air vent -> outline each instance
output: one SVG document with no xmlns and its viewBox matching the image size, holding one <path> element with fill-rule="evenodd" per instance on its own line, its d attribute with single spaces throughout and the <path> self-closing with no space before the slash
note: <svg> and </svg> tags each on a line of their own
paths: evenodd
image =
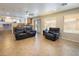
<svg viewBox="0 0 79 59">
<path fill-rule="evenodd" d="M 60 5 L 65 6 L 67 5 L 67 3 L 63 3 Z"/>
</svg>

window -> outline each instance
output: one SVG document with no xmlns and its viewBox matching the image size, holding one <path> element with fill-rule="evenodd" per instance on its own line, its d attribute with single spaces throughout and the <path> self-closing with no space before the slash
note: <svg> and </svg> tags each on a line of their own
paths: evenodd
<svg viewBox="0 0 79 59">
<path fill-rule="evenodd" d="M 47 28 L 52 27 L 56 27 L 56 20 L 52 20 L 44 22 L 46 23 L 46 26 Z"/>
<path fill-rule="evenodd" d="M 45 28 L 49 29 L 51 27 L 56 27 L 56 18 L 51 18 L 53 17 L 49 18 L 46 18 L 45 21 Z"/>
<path fill-rule="evenodd" d="M 72 15 L 66 16 L 64 18 L 64 32 L 71 33 L 79 33 L 79 21 L 78 14 L 74 14 L 76 15 Z"/>
</svg>

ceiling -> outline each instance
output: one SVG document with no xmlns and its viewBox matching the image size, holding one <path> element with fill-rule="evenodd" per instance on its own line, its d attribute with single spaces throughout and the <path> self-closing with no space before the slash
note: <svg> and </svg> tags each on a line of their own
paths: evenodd
<svg viewBox="0 0 79 59">
<path fill-rule="evenodd" d="M 77 3 L 63 3 L 65 4 L 61 3 L 0 3 L 0 15 L 3 16 L 11 16 L 22 17 L 26 17 L 28 13 L 29 14 L 32 16 L 36 16 L 48 14 L 57 12 L 70 9 L 74 8 L 78 8 L 79 6 L 79 4 Z"/>
</svg>

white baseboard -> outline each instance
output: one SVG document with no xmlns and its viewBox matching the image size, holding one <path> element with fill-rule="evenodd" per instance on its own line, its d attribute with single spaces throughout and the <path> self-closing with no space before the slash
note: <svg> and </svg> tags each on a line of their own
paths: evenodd
<svg viewBox="0 0 79 59">
<path fill-rule="evenodd" d="M 62 37 L 62 39 L 70 41 L 77 43 L 79 43 L 79 41 L 74 40 Z"/>
</svg>

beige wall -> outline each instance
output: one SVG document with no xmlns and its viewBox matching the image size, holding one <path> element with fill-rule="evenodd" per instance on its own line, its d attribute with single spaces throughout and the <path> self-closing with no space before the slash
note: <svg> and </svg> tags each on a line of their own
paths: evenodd
<svg viewBox="0 0 79 59">
<path fill-rule="evenodd" d="M 57 13 L 53 14 L 46 15 L 44 16 L 40 16 L 42 21 L 42 28 L 41 32 L 45 27 L 45 23 L 44 23 L 46 18 L 48 17 L 50 17 L 48 18 L 53 17 L 51 18 L 56 17 L 56 22 L 57 20 L 56 26 L 60 28 L 61 28 L 61 37 L 59 38 L 61 38 L 73 41 L 78 42 L 79 42 L 79 34 L 66 33 L 63 32 L 63 29 L 64 25 L 63 27 L 64 23 L 64 15 L 75 14 L 79 13 L 79 8 L 71 10 L 70 10 Z"/>
</svg>

